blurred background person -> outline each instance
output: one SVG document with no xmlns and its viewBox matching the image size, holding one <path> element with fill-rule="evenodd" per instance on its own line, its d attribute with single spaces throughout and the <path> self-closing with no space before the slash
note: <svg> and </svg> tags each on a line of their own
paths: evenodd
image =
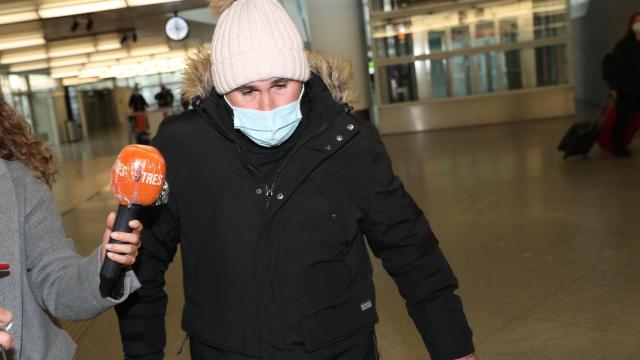
<svg viewBox="0 0 640 360">
<path fill-rule="evenodd" d="M 174 97 L 170 89 L 164 86 L 166 85 L 161 85 L 161 90 L 155 96 L 155 100 L 157 101 L 158 105 L 160 108 L 167 107 L 171 107 L 173 103 L 174 99 Z"/>
<path fill-rule="evenodd" d="M 72 359 L 77 348 L 71 337 L 54 322 L 50 316 L 67 320 L 84 320 L 95 317 L 125 299 L 141 285 L 132 271 L 123 272 L 113 298 L 102 298 L 99 292 L 99 271 L 106 252 L 108 257 L 121 265 L 130 266 L 135 262 L 140 244 L 141 223 L 137 220 L 129 222 L 134 233 L 111 233 L 116 214 L 109 214 L 101 245 L 88 257 L 81 257 L 76 251 L 72 240 L 65 237 L 57 207 L 53 200 L 50 189 L 54 182 L 56 173 L 53 154 L 43 143 L 32 136 L 27 126 L 0 96 L 0 227 L 2 234 L 0 241 L 0 253 L 3 261 L 11 265 L 10 271 L 0 274 L 0 328 L 5 329 L 11 322 L 10 335 L 0 333 L 1 345 L 12 348 L 9 359 Z M 107 244 L 111 235 L 123 244 Z"/>
<path fill-rule="evenodd" d="M 140 144 L 149 144 L 148 136 L 149 138 L 148 132 L 149 126 L 146 111 L 149 106 L 144 97 L 140 92 L 138 84 L 133 87 L 133 92 L 129 101 L 129 108 L 131 109 L 132 113 L 129 118 L 130 132 L 130 142 L 134 142 Z"/>
<path fill-rule="evenodd" d="M 617 113 L 617 118 L 612 136 L 614 156 L 627 156 L 631 155 L 624 142 L 624 135 L 632 120 L 640 111 L 640 12 L 636 12 L 630 18 L 625 36 L 616 45 L 613 52 L 612 65 L 612 75 L 610 83 L 613 95 L 616 99 Z"/>
<path fill-rule="evenodd" d="M 136 84 L 133 89 L 132 95 L 129 100 L 129 107 L 132 112 L 144 112 L 149 106 L 144 97 L 139 90 L 139 86 Z"/>
</svg>

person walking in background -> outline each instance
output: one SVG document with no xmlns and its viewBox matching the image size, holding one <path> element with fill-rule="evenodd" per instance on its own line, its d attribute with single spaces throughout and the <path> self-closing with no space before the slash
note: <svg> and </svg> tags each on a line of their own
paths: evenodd
<svg viewBox="0 0 640 360">
<path fill-rule="evenodd" d="M 117 289 L 112 298 L 102 298 L 99 291 L 99 271 L 105 255 L 121 265 L 129 267 L 135 262 L 140 244 L 141 223 L 136 220 L 129 223 L 134 233 L 110 233 L 116 216 L 112 212 L 107 218 L 107 228 L 102 237 L 102 242 L 89 257 L 81 257 L 75 250 L 72 240 L 65 238 L 60 217 L 50 190 L 54 182 L 56 172 L 51 151 L 31 135 L 27 126 L 0 95 L 0 230 L 0 263 L 9 263 L 10 271 L 0 271 L 0 345 L 9 349 L 9 359 L 72 359 L 75 352 L 76 346 L 70 336 L 51 320 L 50 316 L 68 320 L 85 320 L 96 316 L 124 300 L 141 285 L 132 271 L 123 271 Z M 107 244 L 110 236 L 120 240 L 123 244 Z"/>
<path fill-rule="evenodd" d="M 212 52 L 191 58 L 183 88 L 191 95 L 194 109 L 165 120 L 152 143 L 164 154 L 173 195 L 166 206 L 145 211 L 142 253 L 135 269 L 143 288 L 116 308 L 126 359 L 161 360 L 166 342 L 164 274 L 181 244 L 185 300 L 182 325 L 189 337 L 192 360 L 378 360 L 375 326 L 379 318 L 367 243 L 393 278 L 406 302 L 407 308 L 434 360 L 475 359 L 472 334 L 456 291 L 458 283 L 425 216 L 393 172 L 389 156 L 375 127 L 351 115 L 350 67 L 346 62 L 305 52 L 302 36 L 278 0 L 215 0 L 211 3 L 219 18 L 212 40 Z"/>
<path fill-rule="evenodd" d="M 625 37 L 617 43 L 614 49 L 611 65 L 611 75 L 610 84 L 614 98 L 616 98 L 617 116 L 614 129 L 612 136 L 614 155 L 624 157 L 631 155 L 624 142 L 624 136 L 632 120 L 640 111 L 640 11 L 631 16 L 628 25 Z"/>
<path fill-rule="evenodd" d="M 140 94 L 138 85 L 136 83 L 129 101 L 129 106 L 132 112 L 132 113 L 129 117 L 130 131 L 130 135 L 132 135 L 130 142 L 134 141 L 139 144 L 148 144 L 148 128 L 149 128 L 146 110 L 149 106 L 142 94 Z"/>
<path fill-rule="evenodd" d="M 133 89 L 132 95 L 130 96 L 129 103 L 129 108 L 130 108 L 132 112 L 144 112 L 149 106 L 144 97 L 142 94 L 140 94 L 138 85 L 136 84 Z"/>
<path fill-rule="evenodd" d="M 161 90 L 155 95 L 155 99 L 158 104 L 159 107 L 172 107 L 174 99 L 173 93 L 172 93 L 170 89 L 167 88 L 163 85 L 161 85 Z"/>
</svg>

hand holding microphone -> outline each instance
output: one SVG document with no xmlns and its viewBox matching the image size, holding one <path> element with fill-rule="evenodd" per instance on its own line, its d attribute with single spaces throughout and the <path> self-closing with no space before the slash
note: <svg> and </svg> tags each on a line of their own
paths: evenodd
<svg viewBox="0 0 640 360">
<path fill-rule="evenodd" d="M 11 349 L 13 346 L 13 337 L 7 332 L 11 329 L 12 321 L 13 317 L 11 312 L 1 307 L 0 308 L 0 353 L 2 354 L 1 359 L 7 359 L 5 349 Z"/>
<path fill-rule="evenodd" d="M 114 220 L 112 214 L 108 219 L 108 224 L 113 221 L 112 232 L 108 229 L 104 234 L 110 238 L 106 247 L 107 255 L 104 259 L 100 274 L 100 292 L 103 297 L 111 296 L 120 276 L 121 265 L 131 265 L 135 259 L 139 242 L 131 241 L 137 239 L 142 226 L 136 219 L 141 207 L 165 203 L 168 199 L 168 187 L 165 181 L 166 168 L 164 159 L 158 150 L 150 146 L 138 145 L 129 145 L 121 151 L 112 169 L 111 176 L 111 186 L 114 196 L 119 202 L 117 213 Z M 133 244 L 135 249 L 130 248 Z"/>
</svg>

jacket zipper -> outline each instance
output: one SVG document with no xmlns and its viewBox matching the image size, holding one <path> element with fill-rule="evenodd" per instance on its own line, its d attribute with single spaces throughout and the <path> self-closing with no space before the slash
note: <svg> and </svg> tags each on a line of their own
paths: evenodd
<svg viewBox="0 0 640 360">
<path fill-rule="evenodd" d="M 267 196 L 267 201 L 264 209 L 268 209 L 273 195 L 274 190 L 278 184 L 279 177 L 283 171 L 290 159 L 299 151 L 302 146 L 323 132 L 327 128 L 328 124 L 326 122 L 318 131 L 311 136 L 304 139 L 298 144 L 295 147 L 285 159 L 281 165 L 278 169 L 274 176 L 272 184 L 270 188 L 267 185 L 267 191 L 270 192 L 270 196 Z"/>
</svg>

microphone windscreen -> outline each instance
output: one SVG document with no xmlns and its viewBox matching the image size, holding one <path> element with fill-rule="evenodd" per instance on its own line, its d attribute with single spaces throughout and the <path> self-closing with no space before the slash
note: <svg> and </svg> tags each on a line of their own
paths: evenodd
<svg viewBox="0 0 640 360">
<path fill-rule="evenodd" d="M 141 205 L 145 206 L 154 205 L 162 192 L 165 185 L 166 167 L 164 159 L 160 152 L 154 147 L 142 145 L 127 145 L 120 153 L 111 171 L 111 185 L 112 191 L 116 199 L 123 205 Z"/>
</svg>

